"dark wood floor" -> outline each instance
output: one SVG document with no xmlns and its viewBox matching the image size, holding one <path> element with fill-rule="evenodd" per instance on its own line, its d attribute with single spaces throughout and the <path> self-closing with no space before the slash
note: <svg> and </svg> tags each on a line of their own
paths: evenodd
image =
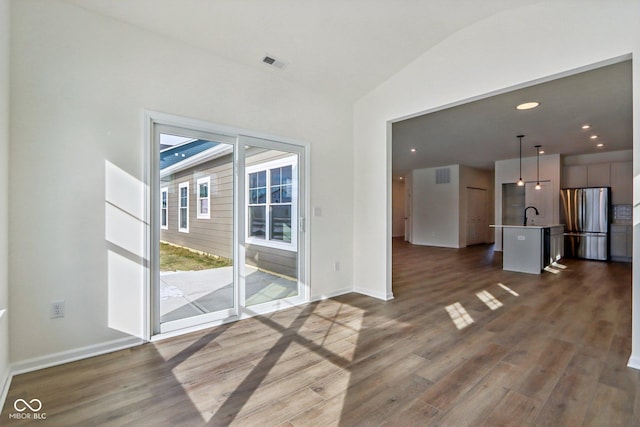
<svg viewBox="0 0 640 427">
<path fill-rule="evenodd" d="M 356 293 L 168 340 L 14 377 L 0 420 L 1 425 L 22 425 L 8 418 L 16 399 L 40 398 L 47 419 L 33 425 L 61 426 L 122 425 L 136 426 L 261 425 L 286 426 L 432 425 L 453 426 L 640 426 L 640 372 L 626 367 L 630 351 L 631 265 L 563 259 L 566 269 L 540 275 L 503 272 L 500 254 L 487 245 L 459 250 L 416 247 L 394 240 L 393 273 L 395 299 L 386 303 Z"/>
</svg>

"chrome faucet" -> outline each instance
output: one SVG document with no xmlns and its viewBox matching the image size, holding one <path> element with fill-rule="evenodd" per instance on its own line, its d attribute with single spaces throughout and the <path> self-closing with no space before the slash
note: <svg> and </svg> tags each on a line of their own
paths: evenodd
<svg viewBox="0 0 640 427">
<path fill-rule="evenodd" d="M 527 226 L 527 211 L 530 209 L 534 209 L 535 213 L 535 215 L 539 215 L 539 213 L 536 207 L 532 206 L 529 206 L 525 208 L 524 213 L 524 226 Z"/>
</svg>

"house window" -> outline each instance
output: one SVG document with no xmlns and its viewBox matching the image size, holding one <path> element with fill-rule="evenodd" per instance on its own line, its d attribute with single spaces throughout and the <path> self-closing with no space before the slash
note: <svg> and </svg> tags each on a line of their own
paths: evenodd
<svg viewBox="0 0 640 427">
<path fill-rule="evenodd" d="M 205 177 L 197 179 L 197 219 L 210 219 L 210 177 Z"/>
<path fill-rule="evenodd" d="M 189 182 L 179 183 L 178 202 L 179 209 L 178 222 L 178 228 L 180 232 L 189 232 Z"/>
<path fill-rule="evenodd" d="M 270 238 L 273 240 L 291 243 L 291 236 L 292 214 L 291 210 L 292 196 L 292 165 L 270 169 L 270 216 Z"/>
<path fill-rule="evenodd" d="M 247 239 L 249 243 L 292 250 L 296 250 L 296 205 L 295 188 L 297 184 L 297 157 L 288 157 L 288 158 L 266 163 L 254 165 L 247 168 L 248 175 L 247 184 Z"/>
<path fill-rule="evenodd" d="M 168 187 L 163 187 L 165 188 L 161 188 L 161 207 L 160 212 L 161 218 L 161 229 L 168 230 Z"/>
</svg>

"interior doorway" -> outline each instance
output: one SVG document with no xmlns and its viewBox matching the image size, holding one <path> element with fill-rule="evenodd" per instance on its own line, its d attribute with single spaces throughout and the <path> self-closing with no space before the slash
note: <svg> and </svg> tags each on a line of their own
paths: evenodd
<svg viewBox="0 0 640 427">
<path fill-rule="evenodd" d="M 466 246 L 486 243 L 489 226 L 488 206 L 489 200 L 487 189 L 468 187 L 466 189 Z"/>
</svg>

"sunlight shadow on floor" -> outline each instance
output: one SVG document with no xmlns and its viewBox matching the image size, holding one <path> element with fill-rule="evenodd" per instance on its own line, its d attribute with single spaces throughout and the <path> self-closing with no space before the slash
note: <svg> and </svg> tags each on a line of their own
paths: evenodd
<svg viewBox="0 0 640 427">
<path fill-rule="evenodd" d="M 312 386 L 322 372 L 340 372 L 339 380 L 348 383 L 350 376 L 349 367 L 356 352 L 356 345 L 364 317 L 364 310 L 348 304 L 326 300 L 271 313 L 267 315 L 256 315 L 249 319 L 214 328 L 194 341 L 193 337 L 185 336 L 184 347 L 174 341 L 163 350 L 162 342 L 158 342 L 159 351 L 167 360 L 173 374 L 205 421 L 214 425 L 227 425 L 238 419 L 249 424 L 264 422 L 253 418 L 253 413 L 266 405 L 273 405 L 273 394 L 283 394 L 282 405 L 268 409 L 275 419 L 287 419 L 294 415 L 287 404 L 287 394 L 292 399 L 323 400 Z M 192 375 L 204 364 L 211 364 L 212 368 L 209 375 L 204 378 Z M 236 336 L 243 334 L 251 345 L 238 346 Z"/>
<path fill-rule="evenodd" d="M 482 291 L 477 293 L 476 292 L 476 296 L 488 307 L 492 310 L 495 310 L 503 306 L 503 303 L 496 299 L 492 294 L 485 290 Z"/>
<path fill-rule="evenodd" d="M 459 302 L 453 304 L 445 307 L 455 326 L 460 330 L 474 323 L 473 319 Z"/>
<path fill-rule="evenodd" d="M 519 296 L 519 294 L 510 288 L 505 285 L 501 283 L 498 283 L 498 287 L 499 286 L 503 289 L 515 296 Z"/>
</svg>

